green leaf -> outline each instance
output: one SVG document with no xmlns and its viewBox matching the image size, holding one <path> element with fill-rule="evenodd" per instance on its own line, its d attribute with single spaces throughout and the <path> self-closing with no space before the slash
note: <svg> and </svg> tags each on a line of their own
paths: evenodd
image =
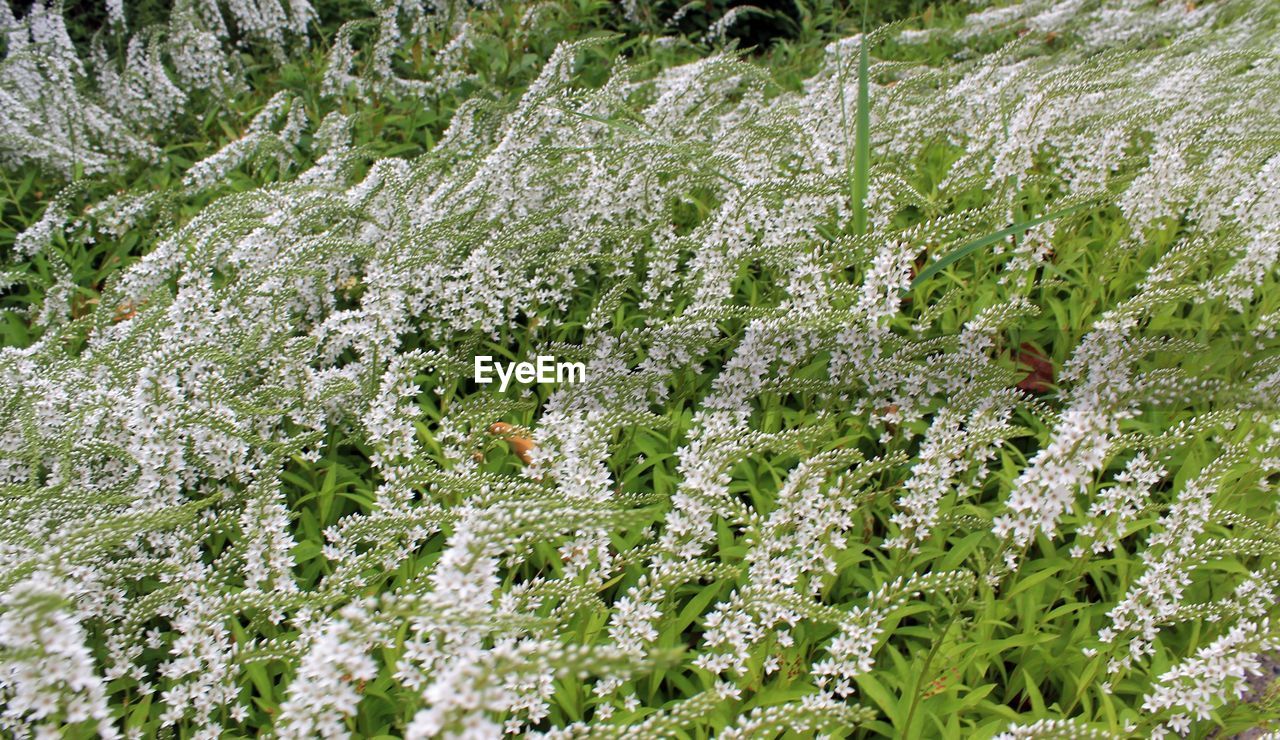
<svg viewBox="0 0 1280 740">
<path fill-rule="evenodd" d="M 1085 202 L 1051 212 L 1036 218 L 1017 223 L 1001 230 L 969 242 L 936 260 L 918 274 L 907 290 L 903 291 L 904 295 L 947 268 L 959 260 L 979 250 L 1001 241 L 1011 236 L 1020 234 L 1038 225 L 1079 212 L 1091 206 L 1093 202 Z"/>
<path fill-rule="evenodd" d="M 335 493 L 337 489 L 337 478 L 338 464 L 331 462 L 328 466 L 320 489 L 319 512 L 319 518 L 322 524 L 331 524 L 330 515 Z"/>
<path fill-rule="evenodd" d="M 130 712 L 126 725 L 128 729 L 135 729 L 143 727 L 147 722 L 151 705 L 151 695 L 146 695 L 138 702 Z"/>
<path fill-rule="evenodd" d="M 976 688 L 969 692 L 953 707 L 952 711 L 958 713 L 964 710 L 972 707 L 978 704 L 996 688 L 996 684 L 992 683 Z"/>
<path fill-rule="evenodd" d="M 898 726 L 902 723 L 899 716 L 897 699 L 880 683 L 870 674 L 865 674 L 854 677 L 861 693 L 872 700 L 883 711 L 893 725 Z"/>
<path fill-rule="evenodd" d="M 1068 563 L 1062 561 L 1058 561 L 1047 566 L 1018 581 L 1007 593 L 1005 598 L 1010 599 L 1019 594 L 1050 578 L 1067 567 Z"/>
<path fill-rule="evenodd" d="M 682 633 L 703 612 L 713 599 L 717 597 L 721 590 L 720 584 L 710 584 L 686 603 L 674 623 L 674 627 L 677 634 Z"/>
<path fill-rule="evenodd" d="M 322 548 L 318 542 L 311 540 L 304 540 L 292 548 L 292 552 L 295 562 L 299 563 L 303 563 L 317 557 L 322 552 Z"/>
<path fill-rule="evenodd" d="M 1046 711 L 1046 707 L 1044 699 L 1038 688 L 1036 681 L 1027 670 L 1022 670 L 1027 697 L 1031 703 L 1034 712 L 1038 715 L 1043 715 Z"/>
</svg>

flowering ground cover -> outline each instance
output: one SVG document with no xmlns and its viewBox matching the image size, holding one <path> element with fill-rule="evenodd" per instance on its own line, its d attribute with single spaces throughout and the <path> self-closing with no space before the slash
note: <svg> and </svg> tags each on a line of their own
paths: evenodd
<svg viewBox="0 0 1280 740">
<path fill-rule="evenodd" d="M 75 7 L 0 3 L 0 254 L 0 734 L 21 737 L 909 737 L 1225 737 L 1280 721 L 1280 693 L 1259 682 L 1279 649 L 1280 471 L 1280 9 L 1265 0 L 1061 0 L 857 8 L 817 1 L 755 8 L 588 0 L 330 4 L 272 0 Z M 560 382 L 476 382 L 479 363 L 533 362 L 541 356 L 584 369 Z"/>
</svg>

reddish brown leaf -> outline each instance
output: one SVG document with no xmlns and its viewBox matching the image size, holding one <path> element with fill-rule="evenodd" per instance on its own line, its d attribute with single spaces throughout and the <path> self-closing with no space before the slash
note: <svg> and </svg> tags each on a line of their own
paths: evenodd
<svg viewBox="0 0 1280 740">
<path fill-rule="evenodd" d="M 125 302 L 118 307 L 113 317 L 113 321 L 117 323 L 126 320 L 134 318 L 139 307 L 146 302 L 140 302 L 136 304 L 132 302 Z"/>
<path fill-rule="evenodd" d="M 487 429 L 489 434 L 503 438 L 510 446 L 515 454 L 527 465 L 531 462 L 530 452 L 536 447 L 534 442 L 510 424 L 503 422 L 496 422 Z"/>
<path fill-rule="evenodd" d="M 1025 342 L 1020 345 L 1015 358 L 1019 365 L 1030 369 L 1030 373 L 1017 384 L 1017 388 L 1034 393 L 1045 393 L 1052 389 L 1055 377 L 1054 365 L 1042 353 L 1030 344 Z"/>
</svg>

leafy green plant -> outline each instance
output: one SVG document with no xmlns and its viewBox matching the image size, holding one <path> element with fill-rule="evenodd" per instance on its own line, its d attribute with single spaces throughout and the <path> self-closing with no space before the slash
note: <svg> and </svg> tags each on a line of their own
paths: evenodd
<svg viewBox="0 0 1280 740">
<path fill-rule="evenodd" d="M 320 6 L 327 48 L 243 54 L 249 91 L 185 111 L 155 167 L 130 156 L 92 177 L 6 164 L 4 344 L 0 360 L 0 727 L 10 734 L 325 736 L 907 737 L 1216 736 L 1274 723 L 1276 703 L 1246 684 L 1272 661 L 1280 547 L 1274 491 L 1280 453 L 1277 268 L 1275 9 L 1242 0 L 1187 6 L 1084 6 L 1035 1 L 963 14 L 955 8 L 841 40 L 858 14 L 804 5 L 800 32 L 754 56 L 621 25 L 612 7 L 586 2 L 424 8 Z M 547 354 L 587 366 L 581 383 L 480 385 L 472 371 L 478 354 L 513 362 Z"/>
</svg>

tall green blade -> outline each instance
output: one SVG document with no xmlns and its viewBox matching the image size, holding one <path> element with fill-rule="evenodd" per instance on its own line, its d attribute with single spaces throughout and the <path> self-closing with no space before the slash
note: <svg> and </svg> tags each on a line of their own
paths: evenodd
<svg viewBox="0 0 1280 740">
<path fill-rule="evenodd" d="M 867 47 L 867 40 L 865 33 L 860 43 L 858 74 L 858 94 L 855 127 L 855 146 L 852 191 L 852 199 L 855 235 L 864 235 L 867 231 L 867 198 L 869 187 L 870 150 L 869 133 L 870 116 L 869 105 L 869 55 Z"/>
</svg>

